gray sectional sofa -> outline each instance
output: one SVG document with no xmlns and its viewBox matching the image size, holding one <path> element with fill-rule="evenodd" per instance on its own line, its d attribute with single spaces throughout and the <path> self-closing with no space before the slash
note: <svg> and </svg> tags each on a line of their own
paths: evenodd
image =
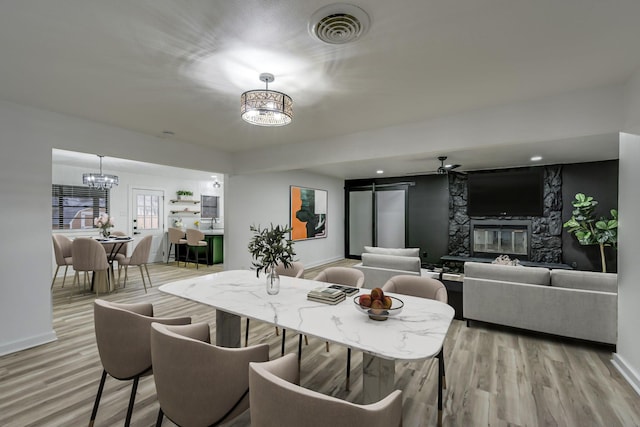
<svg viewBox="0 0 640 427">
<path fill-rule="evenodd" d="M 421 261 L 419 255 L 419 248 L 388 248 L 365 246 L 362 255 L 362 262 L 353 267 L 360 270 L 365 274 L 364 287 L 370 289 L 377 287 L 381 287 L 392 277 L 398 275 L 421 275 Z"/>
<path fill-rule="evenodd" d="M 466 319 L 486 322 L 563 336 L 615 345 L 617 340 L 617 275 L 612 273 L 604 273 L 568 270 L 550 270 L 546 268 L 498 265 L 472 262 L 466 262 L 464 268 L 464 297 L 463 308 Z"/>
</svg>

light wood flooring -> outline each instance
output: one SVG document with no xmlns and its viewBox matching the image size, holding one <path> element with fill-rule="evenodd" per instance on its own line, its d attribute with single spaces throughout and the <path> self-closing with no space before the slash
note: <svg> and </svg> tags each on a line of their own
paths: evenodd
<svg viewBox="0 0 640 427">
<path fill-rule="evenodd" d="M 448 388 L 444 392 L 444 426 L 640 426 L 640 398 L 611 365 L 611 348 L 531 334 L 475 323 L 468 328 L 463 321 L 454 320 L 444 345 Z M 0 358 L 0 426 L 83 426 L 88 424 L 102 369 L 97 351 L 93 329 L 93 294 L 78 295 L 68 302 L 68 284 L 61 290 L 62 279 L 58 279 L 53 291 L 54 327 L 58 341 Z M 215 328 L 215 312 L 208 307 L 160 293 L 157 286 L 175 280 L 219 271 L 219 267 L 200 268 L 155 264 L 149 266 L 154 287 L 145 295 L 137 270 L 133 271 L 126 289 L 102 297 L 117 302 L 152 302 L 158 316 L 191 315 L 194 322 L 205 321 Z M 353 351 L 351 392 L 345 391 L 346 348 L 333 344 L 327 353 L 323 342 L 310 338 L 309 346 L 304 346 L 301 370 L 302 386 L 355 403 L 361 399 L 361 353 Z M 404 426 L 436 426 L 437 361 L 396 364 L 396 387 L 403 390 Z M 121 426 L 124 420 L 131 384 L 108 377 L 95 426 Z M 140 380 L 132 421 L 132 426 L 153 426 L 158 408 L 152 376 Z M 280 355 L 280 340 L 273 327 L 252 320 L 250 330 L 250 343 L 270 343 L 272 359 Z M 248 412 L 228 424 L 235 427 L 250 426 Z M 288 334 L 287 352 L 297 352 L 297 340 L 295 334 Z M 306 278 L 316 276 L 317 268 L 306 271 Z M 165 419 L 164 426 L 173 425 Z M 339 264 L 351 264 L 347 259 Z"/>
</svg>

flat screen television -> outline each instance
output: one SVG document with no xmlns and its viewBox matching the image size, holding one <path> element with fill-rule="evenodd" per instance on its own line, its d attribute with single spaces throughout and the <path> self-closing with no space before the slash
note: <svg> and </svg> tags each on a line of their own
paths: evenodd
<svg viewBox="0 0 640 427">
<path fill-rule="evenodd" d="M 468 174 L 468 216 L 542 216 L 544 204 L 543 197 L 543 168 L 524 168 L 506 171 L 477 172 Z"/>
</svg>

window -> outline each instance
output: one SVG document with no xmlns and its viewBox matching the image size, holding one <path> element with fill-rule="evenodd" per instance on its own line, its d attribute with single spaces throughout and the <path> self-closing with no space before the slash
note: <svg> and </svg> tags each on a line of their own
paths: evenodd
<svg viewBox="0 0 640 427">
<path fill-rule="evenodd" d="M 137 229 L 151 230 L 160 228 L 160 216 L 159 212 L 160 200 L 160 196 L 151 194 L 136 194 L 136 219 Z"/>
<path fill-rule="evenodd" d="M 75 186 L 52 184 L 52 230 L 90 229 L 94 227 L 93 219 L 103 213 L 109 213 L 109 189 L 94 189 L 83 186 Z"/>
<path fill-rule="evenodd" d="M 211 196 L 201 195 L 201 218 L 210 218 L 214 219 L 219 217 L 219 211 L 218 204 L 219 196 Z"/>
</svg>

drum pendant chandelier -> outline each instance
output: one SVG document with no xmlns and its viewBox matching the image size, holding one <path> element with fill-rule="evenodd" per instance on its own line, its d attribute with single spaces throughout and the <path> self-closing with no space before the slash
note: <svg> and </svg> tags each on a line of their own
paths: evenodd
<svg viewBox="0 0 640 427">
<path fill-rule="evenodd" d="M 102 167 L 102 160 L 104 156 L 98 155 L 100 159 L 100 174 L 90 173 L 83 173 L 83 184 L 88 186 L 92 188 L 104 190 L 105 189 L 111 189 L 113 185 L 117 186 L 119 184 L 119 180 L 118 176 L 107 174 L 103 174 Z"/>
<path fill-rule="evenodd" d="M 267 73 L 261 73 L 260 80 L 264 82 L 266 87 L 264 90 L 253 90 L 245 92 L 241 95 L 241 116 L 243 120 L 253 125 L 273 127 L 278 126 L 283 126 L 291 123 L 293 115 L 292 100 L 289 96 L 281 92 L 268 90 L 268 84 L 274 81 L 274 75 Z"/>
</svg>

